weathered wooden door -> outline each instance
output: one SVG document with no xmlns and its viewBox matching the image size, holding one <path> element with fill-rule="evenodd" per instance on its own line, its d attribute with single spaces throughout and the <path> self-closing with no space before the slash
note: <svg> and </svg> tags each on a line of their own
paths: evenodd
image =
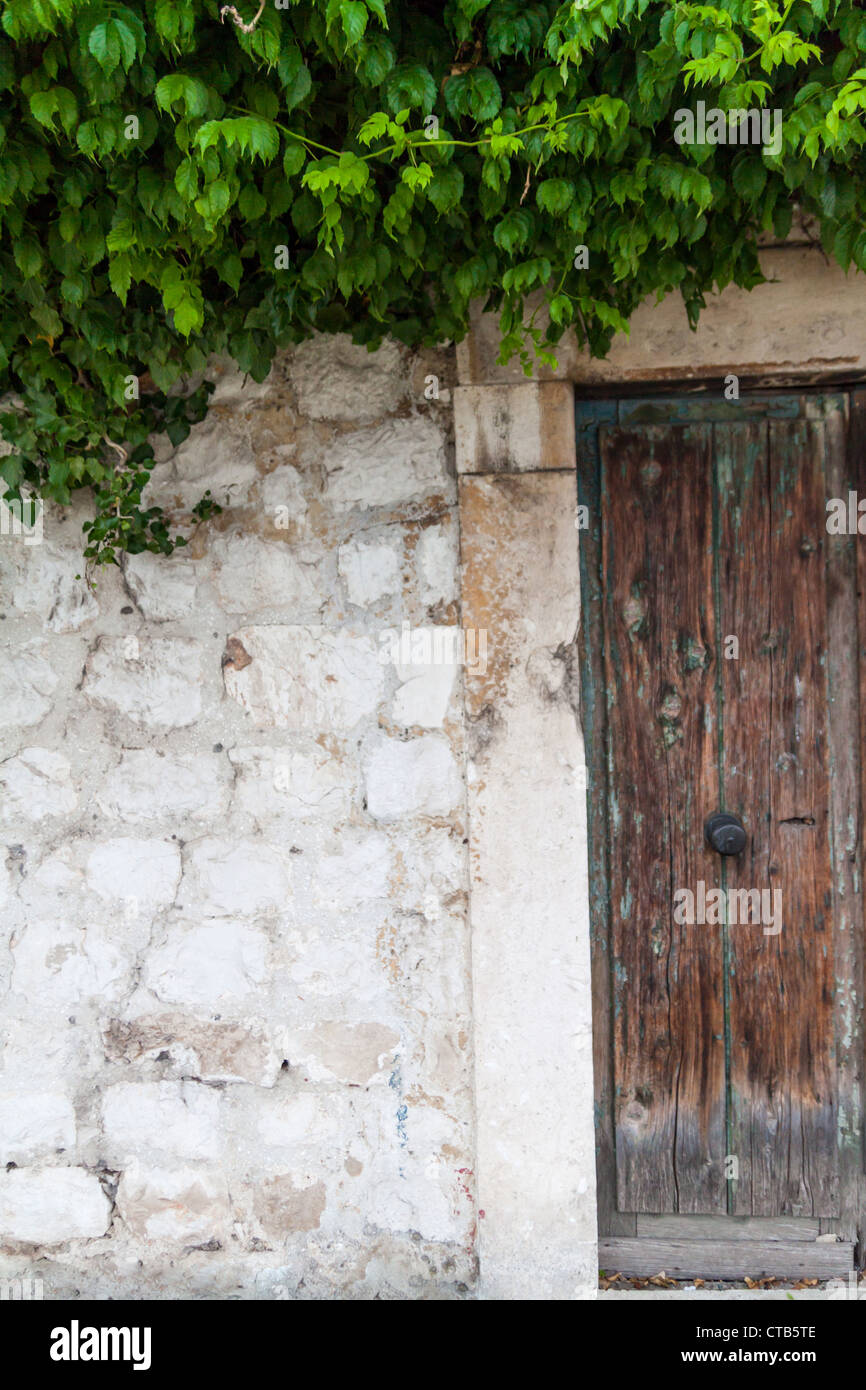
<svg viewBox="0 0 866 1390">
<path fill-rule="evenodd" d="M 837 1273 L 850 1264 L 863 1200 L 863 905 L 861 883 L 861 657 L 866 629 L 859 600 L 866 535 L 828 533 L 828 501 L 864 496 L 864 396 L 840 393 L 708 402 L 702 399 L 601 402 L 578 406 L 579 500 L 588 509 L 580 535 L 583 584 L 583 695 L 588 748 L 599 1183 L 603 1264 L 636 1272 L 729 1273 Z M 741 852 L 720 854 L 705 837 L 705 821 L 713 812 L 730 812 L 746 831 Z M 815 1242 L 818 1235 L 836 1232 L 841 1242 Z"/>
</svg>

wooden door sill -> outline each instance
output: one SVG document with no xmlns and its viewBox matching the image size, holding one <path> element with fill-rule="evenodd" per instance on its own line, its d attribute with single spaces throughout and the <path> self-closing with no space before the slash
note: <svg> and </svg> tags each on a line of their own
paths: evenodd
<svg viewBox="0 0 866 1390">
<path fill-rule="evenodd" d="M 619 1273 L 633 1277 L 648 1277 L 663 1272 L 670 1278 L 740 1279 L 773 1276 L 784 1279 L 845 1277 L 854 1267 L 854 1243 L 847 1241 L 832 1242 L 794 1239 L 733 1239 L 715 1238 L 672 1239 L 645 1236 L 630 1238 L 600 1238 L 599 1243 L 599 1267 L 608 1273 Z"/>
</svg>

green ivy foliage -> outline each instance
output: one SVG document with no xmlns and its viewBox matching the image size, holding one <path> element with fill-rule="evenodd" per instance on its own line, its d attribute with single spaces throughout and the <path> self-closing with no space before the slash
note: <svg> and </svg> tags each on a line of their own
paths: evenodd
<svg viewBox="0 0 866 1390">
<path fill-rule="evenodd" d="M 842 265 L 866 269 L 863 111 L 866 106 L 866 12 L 852 0 L 720 0 L 717 6 L 637 0 L 445 0 L 238 0 L 233 8 L 205 0 L 4 0 L 0 24 L 0 390 L 7 394 L 0 427 L 11 450 L 0 461 L 0 474 L 14 497 L 31 488 L 63 504 L 75 488 L 93 487 L 97 509 L 84 543 L 88 560 L 103 563 L 146 549 L 167 553 L 178 543 L 159 510 L 141 506 L 154 457 L 149 437 L 162 430 L 178 443 L 206 410 L 208 386 L 184 395 L 177 383 L 201 372 L 212 352 L 227 353 L 257 381 L 265 377 L 276 348 L 318 332 L 346 331 L 372 348 L 388 333 L 410 346 L 461 340 L 475 299 L 500 312 L 503 360 L 519 352 L 529 373 L 535 352 L 546 360 L 567 326 L 592 353 L 603 355 L 642 299 L 680 291 L 693 326 L 709 292 L 732 282 L 749 289 L 762 279 L 755 244 L 760 231 L 788 232 L 794 201 L 819 219 L 824 249 Z M 700 100 L 722 110 L 763 107 L 783 112 L 783 146 L 675 143 L 673 113 Z M 543 329 L 525 302 L 539 291 L 548 311 Z M 206 517 L 216 504 L 206 495 L 196 512 Z"/>
</svg>

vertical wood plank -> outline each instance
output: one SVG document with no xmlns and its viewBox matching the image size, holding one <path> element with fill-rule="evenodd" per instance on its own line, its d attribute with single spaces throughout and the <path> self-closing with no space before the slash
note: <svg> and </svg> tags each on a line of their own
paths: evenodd
<svg viewBox="0 0 866 1390">
<path fill-rule="evenodd" d="M 589 890 L 590 898 L 597 1209 L 599 1236 L 635 1236 L 636 1215 L 617 1211 L 615 1144 L 609 901 L 607 754 L 603 630 L 601 468 L 598 434 L 599 426 L 616 420 L 617 406 L 612 402 L 582 402 L 578 405 L 576 434 L 578 501 L 587 508 L 589 525 L 578 533 L 581 595 L 580 643 L 581 659 L 581 715 L 586 755 Z"/>
<path fill-rule="evenodd" d="M 732 1151 L 748 1168 L 749 1182 L 738 1184 L 734 1194 L 734 1214 L 834 1216 L 838 1211 L 834 1038 L 833 927 L 830 879 L 827 732 L 825 528 L 822 425 L 816 421 L 769 421 L 768 491 L 763 508 L 754 492 L 740 519 L 740 552 L 734 561 L 742 575 L 761 562 L 753 551 L 763 535 L 762 509 L 769 514 L 767 601 L 750 611 L 733 589 L 731 617 L 740 630 L 740 669 L 735 679 L 751 683 L 725 703 L 724 752 L 728 808 L 742 815 L 751 836 L 749 851 L 727 865 L 729 901 L 731 890 L 782 892 L 782 932 L 767 935 L 762 924 L 729 926 L 730 1059 Z M 747 677 L 745 661 L 765 670 Z M 736 502 L 731 495 L 718 501 L 722 511 Z M 757 764 L 767 754 L 766 771 Z M 736 674 L 722 673 L 727 684 Z"/>
<path fill-rule="evenodd" d="M 827 557 L 830 804 L 836 999 L 836 1091 L 838 1103 L 839 1219 L 825 1224 L 844 1239 L 856 1241 L 863 1221 L 863 921 L 862 848 L 860 782 L 862 773 L 860 745 L 861 714 L 858 639 L 858 555 L 861 549 L 858 536 L 825 534 Z M 849 420 L 845 396 L 819 397 L 809 405 L 824 419 L 826 498 L 847 498 L 849 490 L 862 489 L 866 443 L 866 415 L 853 406 Z"/>
<path fill-rule="evenodd" d="M 710 871 L 701 828 L 707 807 L 718 803 L 718 778 L 715 709 L 711 435 L 709 426 L 602 430 L 603 569 L 605 590 L 605 674 L 609 739 L 610 879 L 616 1105 L 617 1198 L 621 1211 L 707 1213 L 725 1211 L 725 1080 L 721 942 L 719 932 L 673 921 L 674 892 L 695 886 Z"/>
<path fill-rule="evenodd" d="M 740 816 L 749 835 L 745 851 L 735 859 L 716 858 L 715 878 L 726 891 L 754 884 L 762 888 L 770 886 L 768 826 L 770 791 L 770 731 L 767 717 L 771 702 L 771 669 L 765 644 L 770 628 L 771 553 L 770 539 L 768 426 L 766 420 L 741 424 L 715 424 L 713 432 L 717 518 L 717 581 L 720 632 L 719 690 L 723 761 L 722 808 Z M 741 995 L 750 989 L 749 973 L 754 966 L 734 932 L 761 933 L 761 927 L 734 927 L 724 924 L 724 939 L 729 1098 L 727 1149 L 737 1165 L 737 1177 L 729 1183 L 729 1211 L 738 1214 L 751 1213 L 753 1170 L 761 1187 L 764 1147 L 751 1144 L 750 1091 L 741 1081 L 757 1042 L 731 1021 L 742 1017 Z"/>
<path fill-rule="evenodd" d="M 864 852 L 863 830 L 866 819 L 866 546 L 859 536 L 856 545 L 858 617 L 858 654 L 860 709 L 859 740 L 860 766 L 860 826 L 858 845 L 862 861 Z M 853 485 L 861 499 L 866 498 L 866 388 L 850 392 L 849 405 L 848 461 Z M 866 1078 L 866 926 L 862 912 L 858 922 L 853 961 L 854 985 L 861 997 L 856 1016 L 858 1022 L 861 1074 Z M 859 1257 L 862 1264 L 866 1252 L 866 1125 L 863 1120 L 864 1094 L 861 1086 L 861 1165 L 860 1176 Z"/>
</svg>

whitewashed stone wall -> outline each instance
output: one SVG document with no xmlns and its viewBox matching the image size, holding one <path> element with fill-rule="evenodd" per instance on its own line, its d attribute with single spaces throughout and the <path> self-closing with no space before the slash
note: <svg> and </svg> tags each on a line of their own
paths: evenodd
<svg viewBox="0 0 866 1390">
<path fill-rule="evenodd" d="M 383 630 L 459 623 L 458 538 L 446 356 L 411 357 L 393 344 L 372 355 L 338 338 L 311 342 L 279 361 L 262 387 L 221 370 L 209 418 L 154 470 L 152 496 L 182 516 L 208 486 L 226 510 L 171 559 L 142 556 L 99 578 L 95 595 L 81 579 L 81 509 L 45 517 L 42 545 L 0 539 L 2 665 L 0 807 L 5 863 L 0 870 L 0 1275 L 41 1274 L 47 1297 L 459 1298 L 472 1292 L 476 1275 L 465 789 L 460 666 L 382 664 Z M 440 399 L 424 399 L 428 375 L 439 376 Z"/>
</svg>

